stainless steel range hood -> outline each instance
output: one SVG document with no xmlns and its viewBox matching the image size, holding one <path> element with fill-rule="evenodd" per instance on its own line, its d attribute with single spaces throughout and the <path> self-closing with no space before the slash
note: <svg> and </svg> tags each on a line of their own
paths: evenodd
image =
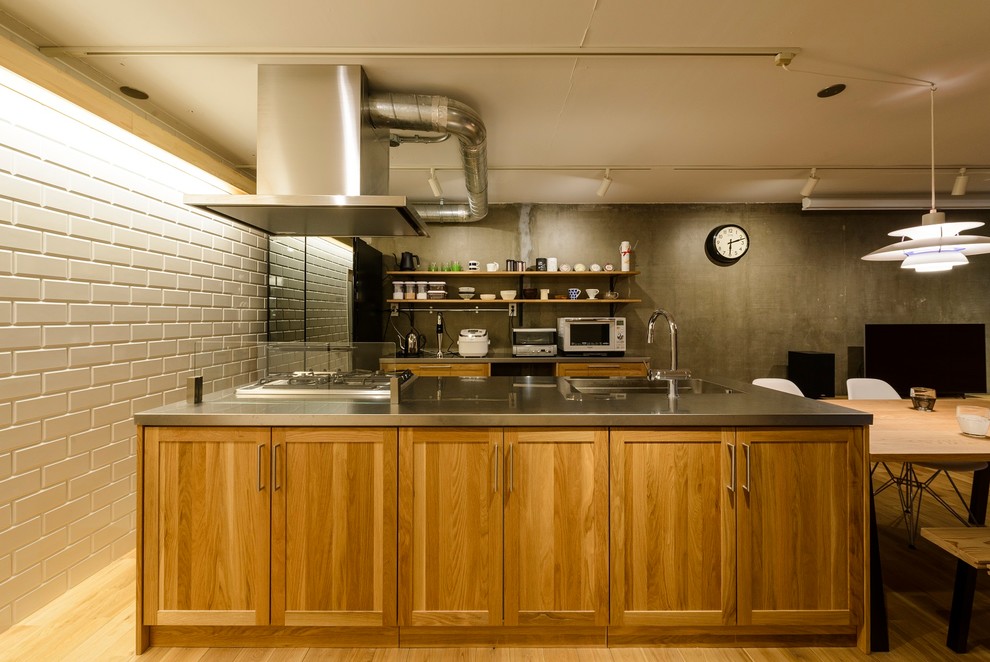
<svg viewBox="0 0 990 662">
<path fill-rule="evenodd" d="M 356 236 L 429 236 L 421 217 L 407 203 L 405 196 L 389 195 L 389 129 L 373 127 L 366 104 L 367 80 L 361 67 L 330 65 L 260 65 L 258 70 L 257 195 L 186 195 L 183 202 L 279 235 Z"/>
</svg>

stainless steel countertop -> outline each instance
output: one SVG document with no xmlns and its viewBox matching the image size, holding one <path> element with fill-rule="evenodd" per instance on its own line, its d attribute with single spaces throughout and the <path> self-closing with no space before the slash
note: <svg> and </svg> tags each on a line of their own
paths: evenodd
<svg viewBox="0 0 990 662">
<path fill-rule="evenodd" d="M 420 356 L 403 356 L 389 357 L 382 360 L 394 361 L 398 364 L 409 363 L 421 364 L 430 363 L 564 363 L 572 362 L 583 363 L 642 363 L 651 361 L 649 356 L 630 355 L 613 357 L 564 355 L 550 356 L 512 356 L 511 350 L 493 349 L 485 357 L 462 357 L 458 355 L 446 355 L 442 358 L 438 358 L 435 352 L 425 352 Z"/>
<path fill-rule="evenodd" d="M 198 404 L 176 403 L 135 414 L 136 425 L 173 426 L 543 426 L 555 427 L 578 426 L 855 426 L 872 424 L 872 415 L 836 405 L 790 395 L 731 380 L 711 379 L 737 392 L 705 394 L 685 393 L 675 400 L 653 393 L 626 393 L 619 397 L 592 396 L 570 393 L 563 377 L 419 377 L 410 383 L 400 404 L 306 400 L 246 400 L 225 392 Z"/>
</svg>

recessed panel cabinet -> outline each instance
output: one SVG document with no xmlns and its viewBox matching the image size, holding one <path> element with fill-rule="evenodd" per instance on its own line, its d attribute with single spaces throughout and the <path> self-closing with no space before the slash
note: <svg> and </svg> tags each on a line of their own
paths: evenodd
<svg viewBox="0 0 990 662">
<path fill-rule="evenodd" d="M 206 645 L 222 641 L 260 644 L 266 635 L 257 629 L 211 630 L 207 626 L 329 626 L 319 630 L 297 631 L 299 645 L 396 645 L 395 618 L 396 476 L 396 428 L 320 428 L 148 427 L 143 429 L 142 606 L 143 626 L 200 626 L 196 628 L 158 628 L 156 641 L 164 645 Z M 149 639 L 139 630 L 138 650 Z"/>
<path fill-rule="evenodd" d="M 500 464 L 503 444 L 501 428 L 404 428 L 400 430 L 399 597 L 399 626 L 498 626 L 502 619 L 502 517 Z"/>
<path fill-rule="evenodd" d="M 596 638 L 604 646 L 608 612 L 607 558 L 607 429 L 410 428 L 400 430 L 399 624 L 410 628 L 402 639 L 421 646 L 453 641 L 463 645 L 547 640 L 559 636 L 575 643 Z"/>
<path fill-rule="evenodd" d="M 272 435 L 273 482 L 272 535 L 272 623 L 277 625 L 348 626 L 395 626 L 396 464 L 395 430 L 378 428 L 274 428 Z"/>
<path fill-rule="evenodd" d="M 143 427 L 139 435 L 138 651 L 150 646 L 363 646 L 425 646 L 718 644 L 725 645 L 776 645 L 801 641 L 866 647 L 866 461 L 864 428 L 380 427 Z"/>
<path fill-rule="evenodd" d="M 611 438 L 611 625 L 625 629 L 641 626 L 721 626 L 734 624 L 736 603 L 735 525 L 735 493 L 727 487 L 732 479 L 732 429 L 612 429 Z"/>
<path fill-rule="evenodd" d="M 146 457 L 144 519 L 145 550 L 144 577 L 144 620 L 151 625 L 261 625 L 269 623 L 270 494 L 269 489 L 269 466 L 270 432 L 268 428 L 146 428 L 144 436 Z"/>
<path fill-rule="evenodd" d="M 504 496 L 505 508 L 505 625 L 556 626 L 608 626 L 608 431 L 604 428 L 574 429 L 506 428 L 505 438 L 508 455 Z"/>
<path fill-rule="evenodd" d="M 852 629 L 863 621 L 864 486 L 863 439 L 860 431 L 846 428 L 741 430 L 735 435 L 739 477 L 738 506 L 738 623 L 757 626 L 844 626 Z"/>
<path fill-rule="evenodd" d="M 717 636 L 762 638 L 788 634 L 828 634 L 853 645 L 864 633 L 864 452 L 861 428 L 730 429 L 611 429 L 611 644 L 697 638 L 698 628 Z"/>
</svg>

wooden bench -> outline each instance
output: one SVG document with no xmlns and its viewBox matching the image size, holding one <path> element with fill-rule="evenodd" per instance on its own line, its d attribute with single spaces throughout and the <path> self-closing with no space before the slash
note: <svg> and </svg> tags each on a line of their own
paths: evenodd
<svg viewBox="0 0 990 662">
<path fill-rule="evenodd" d="M 922 537 L 926 539 L 975 568 L 990 571 L 990 530 L 986 527 L 948 527 L 944 528 L 922 528 Z"/>
<path fill-rule="evenodd" d="M 967 527 L 921 528 L 921 536 L 958 558 L 959 568 L 964 570 L 966 564 L 978 571 L 985 570 L 990 571 L 990 529 L 982 526 Z M 957 653 L 966 653 L 969 626 L 972 614 L 972 605 L 975 588 L 975 575 L 973 571 L 961 572 L 957 570 L 956 582 L 954 587 L 949 622 L 948 646 Z"/>
</svg>

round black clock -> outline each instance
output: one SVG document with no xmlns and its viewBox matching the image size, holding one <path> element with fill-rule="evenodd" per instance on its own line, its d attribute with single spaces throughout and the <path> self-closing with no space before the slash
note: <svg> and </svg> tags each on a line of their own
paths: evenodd
<svg viewBox="0 0 990 662">
<path fill-rule="evenodd" d="M 732 224 L 726 224 L 714 228 L 709 234 L 705 242 L 705 252 L 709 259 L 714 263 L 720 266 L 728 266 L 734 264 L 745 255 L 749 247 L 749 236 L 742 227 Z"/>
</svg>

